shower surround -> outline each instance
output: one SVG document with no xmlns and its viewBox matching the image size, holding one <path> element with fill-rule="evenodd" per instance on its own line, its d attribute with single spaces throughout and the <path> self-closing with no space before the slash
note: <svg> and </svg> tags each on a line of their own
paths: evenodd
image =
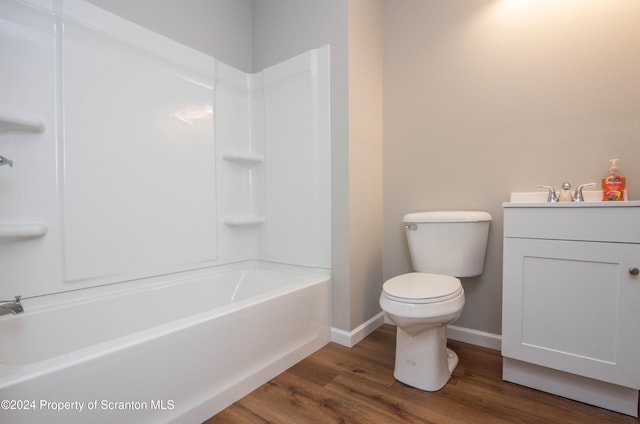
<svg viewBox="0 0 640 424">
<path fill-rule="evenodd" d="M 80 0 L 9 0 L 0 4 L 0 56 L 9 58 L 0 73 L 0 148 L 0 155 L 13 161 L 13 167 L 0 167 L 0 266 L 3 270 L 0 299 L 23 295 L 24 314 L 0 317 L 0 393 L 3 399 L 23 400 L 49 393 L 41 388 L 55 385 L 70 403 L 73 397 L 100 397 L 105 385 L 113 385 L 121 398 L 104 401 L 142 400 L 154 391 L 154 379 L 136 378 L 136 371 L 168 354 L 165 370 L 177 384 L 163 389 L 173 402 L 171 410 L 155 410 L 136 415 L 135 422 L 188 422 L 205 417 L 329 341 L 330 190 L 329 47 L 310 51 L 254 74 L 247 74 Z M 241 349 L 254 353 L 223 386 L 194 385 L 193 394 L 186 389 L 194 371 L 171 354 L 171 349 L 201 351 L 202 343 L 209 343 L 217 356 L 232 358 Z M 250 271 L 257 298 L 272 300 L 275 310 L 256 306 L 261 302 L 241 301 L 238 316 L 219 306 L 228 284 L 218 277 L 230 269 Z M 271 338 L 251 336 L 251 330 L 259 321 L 272 322 L 276 334 L 291 334 L 290 344 L 280 342 L 276 357 L 263 358 Z M 108 380 L 116 368 L 129 370 L 135 390 L 125 382 Z M 29 411 L 1 410 L 0 418 L 11 413 L 11 422 L 30 422 Z M 212 381 L 219 371 L 203 357 L 196 369 L 209 370 Z M 70 422 L 68 415 L 50 412 L 42 416 L 52 422 Z M 112 422 L 114 411 L 101 411 L 91 422 Z M 174 308 L 184 312 L 172 322 L 158 318 Z M 205 318 L 221 320 L 197 331 L 188 330 Z M 161 338 L 140 350 L 139 344 L 168 332 L 178 338 Z M 278 309 L 291 302 L 289 313 L 278 322 Z M 58 386 L 73 376 L 75 388 Z M 207 308 L 188 309 L 202 299 Z M 72 340 L 96 340 L 90 347 Z M 51 336 L 69 330 L 64 340 Z M 280 278 L 290 290 L 272 282 Z M 181 280 L 200 282 L 182 286 Z M 157 291 L 168 284 L 173 290 Z"/>
</svg>

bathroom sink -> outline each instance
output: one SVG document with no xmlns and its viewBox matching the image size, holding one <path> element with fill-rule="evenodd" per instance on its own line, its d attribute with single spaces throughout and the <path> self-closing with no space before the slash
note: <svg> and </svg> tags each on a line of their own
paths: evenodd
<svg viewBox="0 0 640 424">
<path fill-rule="evenodd" d="M 597 239 L 601 241 L 614 242 L 640 243 L 640 201 L 617 201 L 605 202 L 600 200 L 601 191 L 591 191 L 589 196 L 584 190 L 586 201 L 582 202 L 562 202 L 552 203 L 546 201 L 547 193 L 512 193 L 510 202 L 503 203 L 505 222 L 503 230 L 505 237 L 524 238 L 536 238 L 568 240 L 590 240 Z M 615 224 L 623 221 L 629 223 L 623 226 Z"/>
<path fill-rule="evenodd" d="M 602 190 L 583 190 L 584 202 L 556 202 L 552 203 L 547 201 L 548 194 L 546 191 L 530 192 L 515 192 L 510 194 L 510 201 L 503 203 L 503 207 L 619 207 L 640 206 L 640 201 L 632 201 L 606 202 L 602 201 Z M 625 199 L 628 195 L 626 189 L 625 191 Z"/>
</svg>

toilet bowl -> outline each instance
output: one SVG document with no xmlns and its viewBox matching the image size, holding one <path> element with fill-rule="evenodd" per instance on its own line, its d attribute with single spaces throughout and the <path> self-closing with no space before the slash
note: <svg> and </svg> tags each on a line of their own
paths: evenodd
<svg viewBox="0 0 640 424">
<path fill-rule="evenodd" d="M 404 222 L 410 250 L 412 263 L 415 271 L 391 278 L 384 283 L 379 303 L 387 318 L 397 326 L 396 351 L 394 377 L 399 381 L 422 390 L 439 391 L 448 381 L 458 362 L 458 356 L 447 347 L 446 327 L 459 318 L 465 303 L 464 290 L 458 277 L 479 275 L 483 270 L 490 215 L 485 212 L 450 211 L 446 212 L 424 212 L 405 215 Z"/>
<path fill-rule="evenodd" d="M 444 275 L 414 272 L 395 277 L 385 282 L 380 299 L 380 304 L 386 315 L 397 326 L 396 351 L 394 377 L 399 381 L 422 390 L 437 391 L 445 385 L 458 362 L 458 357 L 454 352 L 446 348 L 446 326 L 456 320 L 461 314 L 465 302 L 464 291 L 458 278 Z"/>
</svg>

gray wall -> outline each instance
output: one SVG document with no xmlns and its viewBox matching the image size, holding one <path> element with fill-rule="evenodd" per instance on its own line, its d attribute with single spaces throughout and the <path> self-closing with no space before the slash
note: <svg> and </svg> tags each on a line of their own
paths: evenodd
<svg viewBox="0 0 640 424">
<path fill-rule="evenodd" d="M 95 5 L 156 32 L 216 58 L 245 72 L 252 72 L 252 21 L 251 10 L 252 0 L 134 0 L 87 0 Z"/>
<path fill-rule="evenodd" d="M 349 37 L 348 41 L 349 57 L 348 73 L 349 77 L 349 201 L 350 301 L 348 311 L 350 318 L 349 329 L 353 329 L 380 313 L 379 298 L 383 282 L 382 269 L 383 223 L 383 159 L 382 155 L 383 143 L 383 100 L 382 96 L 383 78 L 382 43 L 382 0 L 349 0 Z"/>
<path fill-rule="evenodd" d="M 609 158 L 621 158 L 620 168 L 627 176 L 631 199 L 640 199 L 640 10 L 640 2 L 631 0 L 508 1 L 478 0 L 425 1 L 421 0 L 384 0 L 384 278 L 411 270 L 401 220 L 406 212 L 445 209 L 476 209 L 489 211 L 494 217 L 490 234 L 487 263 L 483 276 L 462 281 L 468 299 L 457 325 L 494 333 L 501 333 L 502 202 L 508 200 L 510 191 L 535 191 L 538 184 L 598 182 L 606 174 Z"/>
</svg>

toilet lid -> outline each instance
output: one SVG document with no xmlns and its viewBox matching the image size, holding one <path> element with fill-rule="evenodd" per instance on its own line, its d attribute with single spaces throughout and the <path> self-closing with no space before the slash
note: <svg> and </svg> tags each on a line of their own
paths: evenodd
<svg viewBox="0 0 640 424">
<path fill-rule="evenodd" d="M 385 282 L 383 286 L 383 291 L 386 297 L 400 302 L 415 303 L 430 303 L 439 302 L 451 299 L 457 296 L 463 291 L 461 283 L 457 278 L 446 275 L 423 273 L 413 272 L 394 277 Z"/>
</svg>

